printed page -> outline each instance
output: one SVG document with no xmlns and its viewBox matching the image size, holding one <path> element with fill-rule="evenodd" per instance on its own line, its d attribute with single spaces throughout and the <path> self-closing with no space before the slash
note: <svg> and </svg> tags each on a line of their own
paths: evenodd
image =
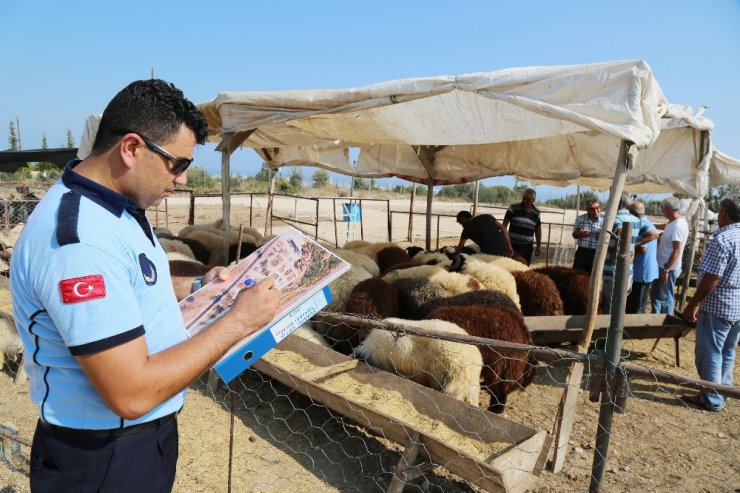
<svg viewBox="0 0 740 493">
<path fill-rule="evenodd" d="M 278 320 L 292 309 L 307 300 L 330 282 L 350 268 L 349 264 L 294 228 L 289 228 L 233 267 L 231 279 L 227 282 L 216 280 L 206 285 L 180 302 L 180 306 L 187 331 L 191 337 L 210 325 L 227 311 L 240 291 L 257 283 L 268 276 L 275 278 L 274 288 L 280 295 L 279 309 L 274 320 Z"/>
</svg>

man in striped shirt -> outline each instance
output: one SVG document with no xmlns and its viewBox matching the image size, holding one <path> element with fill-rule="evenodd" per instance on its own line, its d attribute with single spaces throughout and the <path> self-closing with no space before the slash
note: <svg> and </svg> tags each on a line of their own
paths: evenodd
<svg viewBox="0 0 740 493">
<path fill-rule="evenodd" d="M 586 201 L 586 214 L 580 215 L 576 220 L 573 231 L 572 237 L 577 240 L 578 247 L 574 257 L 573 269 L 580 269 L 586 272 L 591 273 L 595 252 L 598 245 L 598 238 L 603 222 L 603 216 L 600 212 L 600 205 L 598 199 L 593 198 Z"/>
<path fill-rule="evenodd" d="M 696 322 L 696 336 L 695 359 L 697 370 L 701 379 L 729 386 L 733 386 L 733 375 L 736 350 L 740 336 L 740 196 L 731 196 L 721 200 L 718 220 L 719 228 L 708 246 L 699 269 L 698 286 L 696 293 L 686 306 L 683 317 L 690 322 Z M 685 401 L 712 411 L 719 411 L 724 408 L 726 398 L 715 393 L 706 393 L 686 395 L 680 397 Z"/>
<path fill-rule="evenodd" d="M 538 256 L 541 254 L 541 232 L 540 211 L 534 204 L 536 196 L 536 190 L 529 188 L 524 191 L 521 203 L 517 204 L 513 204 L 508 208 L 503 221 L 503 227 L 508 229 L 511 245 L 514 251 L 526 259 L 528 266 L 531 262 L 534 240 L 536 237 L 536 248 L 534 248 L 534 254 Z"/>
</svg>

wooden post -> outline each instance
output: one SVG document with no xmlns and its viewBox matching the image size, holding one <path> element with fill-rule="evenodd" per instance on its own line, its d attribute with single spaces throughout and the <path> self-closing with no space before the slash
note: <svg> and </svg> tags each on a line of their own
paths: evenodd
<svg viewBox="0 0 740 493">
<path fill-rule="evenodd" d="M 224 239 L 223 244 L 224 258 L 228 258 L 230 223 L 230 211 L 231 207 L 230 196 L 230 156 L 233 151 L 230 145 L 227 145 L 226 148 L 222 149 L 221 174 L 221 178 L 223 217 L 223 225 L 224 229 L 223 238 Z"/>
<path fill-rule="evenodd" d="M 480 180 L 477 180 L 475 184 L 474 196 L 473 207 L 472 215 L 476 217 L 479 200 Z"/>
<path fill-rule="evenodd" d="M 266 236 L 272 233 L 272 214 L 274 194 L 276 180 L 277 174 L 270 169 L 270 181 L 268 193 L 268 201 L 265 220 L 264 235 Z"/>
<path fill-rule="evenodd" d="M 335 244 L 338 248 L 339 247 L 338 240 L 338 227 L 337 223 L 336 206 L 336 198 L 332 198 L 332 204 L 334 229 L 335 237 Z"/>
<path fill-rule="evenodd" d="M 692 219 L 691 228 L 691 248 L 689 254 L 688 262 L 684 273 L 680 297 L 678 301 L 678 309 L 682 310 L 685 302 L 690 282 L 696 251 L 698 240 L 698 233 L 700 216 L 702 211 L 702 206 L 706 211 L 706 206 L 700 199 L 699 205 Z M 701 136 L 701 154 L 698 161 L 701 162 L 709 152 L 709 131 L 702 131 Z"/>
<path fill-rule="evenodd" d="M 427 197 L 426 220 L 426 230 L 425 247 L 427 250 L 431 250 L 431 238 L 432 220 L 433 192 L 433 180 L 431 175 L 429 179 L 430 183 L 427 187 Z"/>
<path fill-rule="evenodd" d="M 194 224 L 195 212 L 195 197 L 193 192 L 191 189 L 190 194 L 190 201 L 189 199 L 190 204 L 188 220 L 188 225 L 192 225 Z"/>
<path fill-rule="evenodd" d="M 576 202 L 576 216 L 577 218 L 580 213 L 580 200 L 581 196 L 580 189 L 580 185 L 577 185 Z"/>
<path fill-rule="evenodd" d="M 602 273 L 606 258 L 609 237 L 619 205 L 620 198 L 624 188 L 628 170 L 632 165 L 632 158 L 629 153 L 630 147 L 634 144 L 623 140 L 620 144 L 620 150 L 613 181 L 610 191 L 610 197 L 599 238 L 590 280 L 589 293 L 589 298 L 583 332 L 577 348 L 578 352 L 586 353 L 588 349 L 595 325 L 602 283 Z M 577 400 L 584 369 L 583 363 L 573 362 L 571 366 L 559 407 L 554 430 L 555 439 L 554 452 L 551 466 L 552 472 L 557 473 L 561 471 L 568 449 L 568 443 L 575 417 Z"/>
<path fill-rule="evenodd" d="M 414 210 L 414 206 L 416 191 L 417 184 L 413 183 L 411 194 L 409 215 L 408 234 L 408 241 L 413 243 L 413 232 Z M 7 213 L 6 216 L 7 218 Z"/>
</svg>

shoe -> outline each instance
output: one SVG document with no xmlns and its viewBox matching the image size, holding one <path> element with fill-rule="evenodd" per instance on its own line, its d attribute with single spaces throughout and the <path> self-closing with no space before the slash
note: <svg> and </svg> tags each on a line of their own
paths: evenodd
<svg viewBox="0 0 740 493">
<path fill-rule="evenodd" d="M 706 406 L 703 402 L 700 394 L 689 394 L 685 395 L 681 395 L 680 398 L 681 401 L 697 406 L 705 410 L 712 412 L 718 412 L 722 410 L 722 408 L 716 409 Z"/>
</svg>

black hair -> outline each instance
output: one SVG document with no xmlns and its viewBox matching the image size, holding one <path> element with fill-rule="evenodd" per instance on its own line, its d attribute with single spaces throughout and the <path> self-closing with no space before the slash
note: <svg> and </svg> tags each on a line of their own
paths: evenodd
<svg viewBox="0 0 740 493">
<path fill-rule="evenodd" d="M 135 132 L 159 144 L 170 143 L 183 123 L 194 133 L 198 144 L 202 144 L 206 141 L 208 134 L 207 124 L 203 115 L 192 102 L 185 98 L 183 92 L 170 83 L 159 79 L 133 81 L 118 93 L 108 104 L 103 113 L 92 150 L 92 155 L 99 155 L 109 150 L 126 132 Z"/>
<path fill-rule="evenodd" d="M 457 213 L 456 219 L 458 222 L 462 219 L 468 219 L 472 218 L 472 214 L 469 212 L 464 210 Z"/>
<path fill-rule="evenodd" d="M 724 210 L 732 222 L 740 222 L 740 196 L 733 195 L 729 195 L 721 200 L 719 206 L 719 210 Z"/>
</svg>

